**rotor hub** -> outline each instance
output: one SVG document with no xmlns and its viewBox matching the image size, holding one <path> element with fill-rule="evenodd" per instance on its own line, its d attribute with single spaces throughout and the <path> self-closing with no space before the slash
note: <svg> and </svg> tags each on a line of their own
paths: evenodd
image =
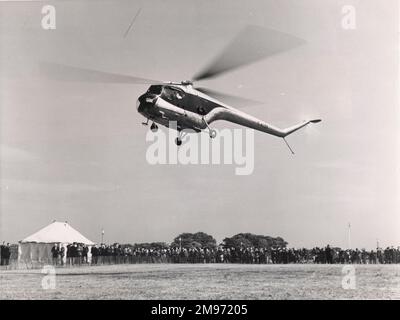
<svg viewBox="0 0 400 320">
<path fill-rule="evenodd" d="M 193 84 L 193 82 L 189 80 L 186 80 L 181 82 L 182 85 L 185 85 L 190 86 L 188 85 L 192 86 Z"/>
</svg>

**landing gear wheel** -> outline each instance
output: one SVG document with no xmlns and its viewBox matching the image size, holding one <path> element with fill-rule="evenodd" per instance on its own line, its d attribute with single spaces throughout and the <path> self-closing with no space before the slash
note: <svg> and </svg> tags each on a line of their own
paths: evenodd
<svg viewBox="0 0 400 320">
<path fill-rule="evenodd" d="M 182 141 L 178 136 L 175 140 L 176 145 L 178 146 L 182 145 Z"/>
<path fill-rule="evenodd" d="M 158 126 L 154 123 L 153 123 L 150 128 L 151 131 L 153 132 L 157 132 L 158 128 Z"/>
<path fill-rule="evenodd" d="M 213 129 L 211 130 L 210 130 L 209 134 L 210 138 L 215 138 L 217 135 L 217 131 Z"/>
</svg>

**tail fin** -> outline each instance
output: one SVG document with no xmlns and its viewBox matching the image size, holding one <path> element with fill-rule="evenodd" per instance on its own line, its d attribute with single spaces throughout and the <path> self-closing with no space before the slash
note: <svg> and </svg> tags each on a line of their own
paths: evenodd
<svg viewBox="0 0 400 320">
<path fill-rule="evenodd" d="M 304 122 L 293 126 L 282 130 L 283 134 L 282 135 L 283 138 L 296 131 L 309 124 L 310 123 L 316 123 L 321 122 L 321 119 L 315 119 L 311 120 L 305 121 Z"/>
</svg>

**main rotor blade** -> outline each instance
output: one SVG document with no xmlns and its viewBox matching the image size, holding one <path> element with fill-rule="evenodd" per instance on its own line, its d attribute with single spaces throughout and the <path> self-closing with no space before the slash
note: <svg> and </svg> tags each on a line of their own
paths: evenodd
<svg viewBox="0 0 400 320">
<path fill-rule="evenodd" d="M 275 54 L 286 51 L 305 43 L 305 41 L 294 36 L 282 32 L 251 25 L 242 30 L 224 50 L 203 70 L 194 76 L 193 81 L 197 81 L 215 77 L 223 73 L 254 62 Z"/>
<path fill-rule="evenodd" d="M 160 81 L 126 75 L 105 72 L 66 65 L 51 63 L 40 63 L 40 71 L 45 75 L 53 79 L 63 81 L 76 81 L 83 82 L 106 83 L 120 83 L 143 84 L 161 84 L 164 82 Z"/>
<path fill-rule="evenodd" d="M 254 105 L 261 104 L 261 102 L 254 100 L 241 97 L 228 94 L 202 87 L 196 87 L 195 89 L 226 104 L 231 105 L 234 107 L 242 107 Z"/>
</svg>

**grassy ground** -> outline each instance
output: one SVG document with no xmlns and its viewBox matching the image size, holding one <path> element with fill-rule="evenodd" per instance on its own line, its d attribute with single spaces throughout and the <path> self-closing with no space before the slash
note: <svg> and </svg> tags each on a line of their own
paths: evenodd
<svg viewBox="0 0 400 320">
<path fill-rule="evenodd" d="M 400 299 L 400 265 L 356 265 L 356 289 L 342 289 L 343 274 L 341 265 L 187 265 L 165 264 L 152 265 L 144 264 L 141 265 L 118 265 L 57 269 L 55 289 L 44 290 L 41 283 L 44 276 L 40 270 L 32 270 L 0 271 L 0 299 Z"/>
</svg>

